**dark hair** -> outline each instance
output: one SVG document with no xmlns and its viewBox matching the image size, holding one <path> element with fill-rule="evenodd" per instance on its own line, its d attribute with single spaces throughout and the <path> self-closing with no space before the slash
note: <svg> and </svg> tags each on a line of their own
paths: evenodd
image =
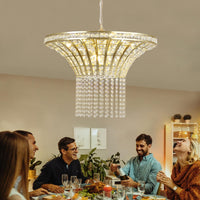
<svg viewBox="0 0 200 200">
<path fill-rule="evenodd" d="M 67 145 L 72 143 L 75 142 L 75 139 L 69 137 L 65 137 L 61 139 L 60 140 L 58 143 L 58 147 L 61 154 L 61 149 L 63 149 L 68 150 L 68 146 Z"/>
<path fill-rule="evenodd" d="M 136 141 L 139 141 L 144 140 L 145 141 L 147 145 L 152 144 L 152 139 L 150 135 L 142 134 L 140 134 L 136 139 Z"/>
<path fill-rule="evenodd" d="M 28 135 L 33 135 L 31 132 L 22 130 L 17 130 L 13 131 L 23 136 L 28 137 Z"/>
</svg>

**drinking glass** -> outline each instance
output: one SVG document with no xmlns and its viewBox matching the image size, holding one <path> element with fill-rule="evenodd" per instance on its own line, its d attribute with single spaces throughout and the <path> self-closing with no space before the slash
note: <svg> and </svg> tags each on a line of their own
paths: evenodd
<svg viewBox="0 0 200 200">
<path fill-rule="evenodd" d="M 98 173 L 94 173 L 93 178 L 93 179 L 95 182 L 99 182 L 100 180 L 100 174 Z"/>
<path fill-rule="evenodd" d="M 65 190 L 68 185 L 68 174 L 62 174 L 62 184 L 64 187 Z"/>
<path fill-rule="evenodd" d="M 70 181 L 70 182 L 72 189 L 78 188 L 76 187 L 78 182 L 77 176 L 71 176 Z"/>
<path fill-rule="evenodd" d="M 78 188 L 80 189 L 81 188 L 82 180 L 81 178 L 78 178 Z"/>
<path fill-rule="evenodd" d="M 145 191 L 145 182 L 144 181 L 140 181 L 139 179 L 138 183 L 138 187 L 137 185 L 138 192 L 140 193 L 140 196 L 143 196 Z"/>
<path fill-rule="evenodd" d="M 116 200 L 124 200 L 125 198 L 125 187 L 121 185 L 118 185 L 116 189 L 116 192 L 114 198 Z"/>
</svg>

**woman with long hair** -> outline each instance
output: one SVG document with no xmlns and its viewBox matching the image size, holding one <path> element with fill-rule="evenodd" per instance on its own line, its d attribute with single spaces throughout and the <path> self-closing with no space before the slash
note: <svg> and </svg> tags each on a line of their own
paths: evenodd
<svg viewBox="0 0 200 200">
<path fill-rule="evenodd" d="M 26 138 L 14 132 L 6 131 L 2 131 L 4 132 L 0 132 L 0 199 L 5 200 L 27 200 L 29 199 L 28 192 L 28 177 L 29 155 L 29 147 L 28 142 Z M 17 189 L 13 187 L 18 176 L 22 177 L 19 185 Z"/>
<path fill-rule="evenodd" d="M 190 139 L 186 138 L 186 139 L 179 140 L 174 148 L 174 152 L 176 153 L 177 158 L 177 162 L 174 166 L 172 172 L 171 178 L 167 177 L 162 171 L 158 172 L 157 177 L 157 181 L 165 185 L 167 189 L 167 195 L 168 199 L 173 200 L 195 200 L 200 199 L 200 170 L 199 149 L 199 145 L 197 140 L 192 138 Z"/>
</svg>

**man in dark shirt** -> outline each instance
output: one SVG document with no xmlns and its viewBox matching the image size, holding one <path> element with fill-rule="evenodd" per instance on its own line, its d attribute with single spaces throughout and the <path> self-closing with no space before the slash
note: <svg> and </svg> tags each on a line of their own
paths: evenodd
<svg viewBox="0 0 200 200">
<path fill-rule="evenodd" d="M 61 156 L 57 157 L 52 160 L 48 162 L 42 167 L 40 175 L 38 177 L 33 184 L 33 189 L 36 189 L 42 187 L 52 192 L 62 192 L 60 187 L 57 186 L 62 185 L 61 175 L 64 174 L 68 174 L 69 181 L 71 176 L 77 176 L 77 178 L 82 178 L 82 181 L 85 182 L 87 178 L 82 175 L 80 163 L 77 157 L 78 149 L 78 147 L 77 147 L 74 139 L 68 137 L 64 137 L 59 141 L 58 146 Z"/>
</svg>

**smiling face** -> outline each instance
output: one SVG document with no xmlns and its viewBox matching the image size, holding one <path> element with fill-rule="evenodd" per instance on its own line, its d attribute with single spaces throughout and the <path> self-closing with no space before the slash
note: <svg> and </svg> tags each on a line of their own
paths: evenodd
<svg viewBox="0 0 200 200">
<path fill-rule="evenodd" d="M 61 149 L 63 159 L 67 161 L 67 163 L 72 162 L 70 161 L 76 160 L 78 159 L 77 155 L 78 151 L 78 148 L 75 142 L 71 143 L 67 145 L 68 149 L 69 150 L 63 149 Z"/>
<path fill-rule="evenodd" d="M 143 157 L 149 154 L 150 148 L 151 148 L 151 144 L 147 145 L 146 141 L 144 140 L 139 140 L 141 141 L 136 141 L 136 150 L 138 154 L 139 157 Z"/>
<path fill-rule="evenodd" d="M 39 149 L 37 145 L 36 146 L 36 141 L 33 135 L 29 134 L 28 133 L 27 139 L 28 137 L 29 149 L 30 159 L 34 158 L 35 154 L 35 152 Z"/>
<path fill-rule="evenodd" d="M 177 141 L 177 143 L 174 149 L 174 152 L 179 153 L 179 152 L 182 153 L 187 153 L 191 152 L 190 145 L 190 141 L 187 137 L 186 139 L 184 139 Z"/>
</svg>

